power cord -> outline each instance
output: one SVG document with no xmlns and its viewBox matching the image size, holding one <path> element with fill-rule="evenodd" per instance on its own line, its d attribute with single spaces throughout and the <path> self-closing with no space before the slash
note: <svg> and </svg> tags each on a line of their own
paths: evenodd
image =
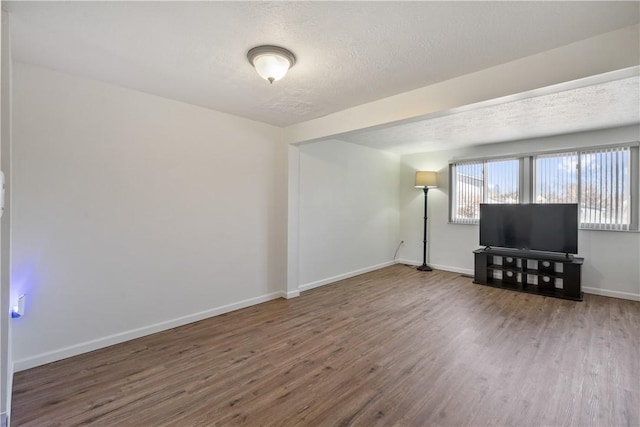
<svg viewBox="0 0 640 427">
<path fill-rule="evenodd" d="M 397 257 L 399 251 L 401 246 L 404 244 L 404 240 L 401 240 L 395 252 L 393 260 L 396 261 Z"/>
</svg>

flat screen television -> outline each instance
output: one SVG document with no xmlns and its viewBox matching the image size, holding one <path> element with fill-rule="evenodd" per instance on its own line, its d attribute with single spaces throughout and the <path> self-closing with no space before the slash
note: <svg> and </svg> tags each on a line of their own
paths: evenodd
<svg viewBox="0 0 640 427">
<path fill-rule="evenodd" d="M 499 247 L 571 254 L 578 254 L 578 204 L 480 204 L 480 245 L 490 247 Z"/>
</svg>

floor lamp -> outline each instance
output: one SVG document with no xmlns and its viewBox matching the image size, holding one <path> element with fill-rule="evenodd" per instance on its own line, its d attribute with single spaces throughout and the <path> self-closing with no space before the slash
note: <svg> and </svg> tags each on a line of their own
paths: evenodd
<svg viewBox="0 0 640 427">
<path fill-rule="evenodd" d="M 424 194 L 424 225 L 423 248 L 423 262 L 421 266 L 417 267 L 417 270 L 424 271 L 432 271 L 431 267 L 427 265 L 426 261 L 427 245 L 427 197 L 429 188 L 437 188 L 437 173 L 432 171 L 417 171 L 415 177 L 415 188 L 423 188 Z"/>
</svg>

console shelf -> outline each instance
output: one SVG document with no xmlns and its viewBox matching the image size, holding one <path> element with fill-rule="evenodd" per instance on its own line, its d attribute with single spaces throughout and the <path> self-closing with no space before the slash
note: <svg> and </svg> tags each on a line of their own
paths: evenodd
<svg viewBox="0 0 640 427">
<path fill-rule="evenodd" d="M 560 255 L 548 254 L 517 250 L 485 248 L 474 251 L 475 262 L 474 283 L 523 292 L 559 298 L 580 301 L 584 298 L 581 289 L 581 269 L 584 259 L 577 257 L 570 258 Z"/>
</svg>

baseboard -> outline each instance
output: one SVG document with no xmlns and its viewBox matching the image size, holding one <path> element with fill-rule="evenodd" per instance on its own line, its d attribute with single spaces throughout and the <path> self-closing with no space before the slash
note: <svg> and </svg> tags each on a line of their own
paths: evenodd
<svg viewBox="0 0 640 427">
<path fill-rule="evenodd" d="M 583 287 L 582 290 L 585 293 L 628 300 L 640 301 L 640 294 L 628 293 L 630 292 L 615 291 L 597 288 Z M 473 275 L 474 271 L 471 269 L 466 269 L 429 263 L 430 266 L 435 269 L 447 271 L 464 274 Z M 407 260 L 402 259 L 397 261 L 397 263 L 418 266 L 422 264 L 420 261 Z"/>
<path fill-rule="evenodd" d="M 472 269 L 468 269 L 455 267 L 436 264 L 431 263 L 430 266 L 435 269 L 447 271 L 462 274 L 468 275 L 472 275 L 474 274 L 474 270 Z"/>
<path fill-rule="evenodd" d="M 387 262 L 349 272 L 313 282 L 305 284 L 299 286 L 300 291 L 308 290 L 322 286 L 342 280 L 360 275 L 369 272 L 373 271 L 390 266 L 395 264 L 397 262 L 391 261 Z"/>
<path fill-rule="evenodd" d="M 13 366 L 15 372 L 17 372 L 60 360 L 141 337 L 181 326 L 215 316 L 265 302 L 285 296 L 285 292 L 275 292 L 214 308 L 147 326 L 88 341 L 67 347 L 43 353 L 15 361 Z"/>
<path fill-rule="evenodd" d="M 587 287 L 583 287 L 582 290 L 585 293 L 596 295 L 616 298 L 636 301 L 640 301 L 640 294 L 637 294 L 619 291 L 614 291 L 596 288 Z"/>
<path fill-rule="evenodd" d="M 285 291 L 281 292 L 281 297 L 286 299 L 290 299 L 301 296 L 300 295 L 300 291 L 298 290 L 294 291 Z"/>
<path fill-rule="evenodd" d="M 449 266 L 443 265 L 438 264 L 428 263 L 428 265 L 435 269 L 440 270 L 463 274 L 474 275 L 474 269 L 467 269 Z M 418 266 L 422 265 L 421 261 L 408 260 L 404 259 L 400 259 L 395 262 L 401 264 L 405 264 L 409 265 Z"/>
<path fill-rule="evenodd" d="M 7 413 L 0 413 L 0 427 L 9 427 L 8 421 L 8 417 Z"/>
<path fill-rule="evenodd" d="M 397 264 L 404 264 L 414 266 L 418 266 L 422 264 L 422 263 L 417 261 L 404 259 L 398 259 L 394 262 Z"/>
</svg>

